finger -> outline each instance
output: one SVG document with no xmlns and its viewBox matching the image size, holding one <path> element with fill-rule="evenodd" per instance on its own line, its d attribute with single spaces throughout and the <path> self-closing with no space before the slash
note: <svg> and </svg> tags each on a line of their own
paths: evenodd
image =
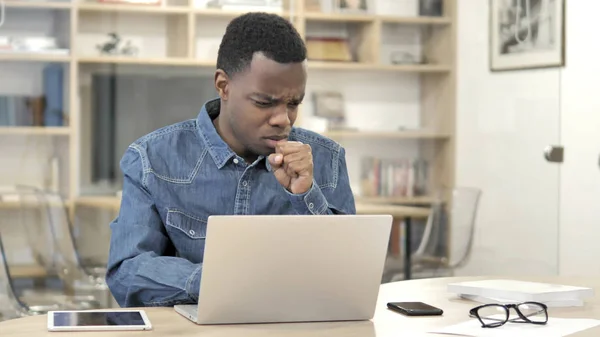
<svg viewBox="0 0 600 337">
<path fill-rule="evenodd" d="M 291 182 L 291 178 L 283 167 L 281 167 L 273 171 L 273 173 L 275 177 L 280 184 L 286 188 L 288 188 Z"/>
<path fill-rule="evenodd" d="M 276 147 L 276 152 L 279 153 L 286 155 L 292 153 L 304 151 L 308 152 L 312 152 L 311 151 L 310 145 L 301 143 L 302 142 L 290 141 L 286 141 L 284 142 L 278 143 Z"/>
<path fill-rule="evenodd" d="M 306 160 L 302 160 L 290 162 L 284 162 L 283 168 L 288 175 L 292 177 L 296 177 L 305 175 L 309 175 L 312 170 L 313 163 L 311 158 Z"/>
<path fill-rule="evenodd" d="M 272 155 L 271 153 L 268 157 L 269 162 L 273 168 L 274 169 L 276 169 L 280 167 L 283 161 L 283 156 L 282 154 L 274 153 Z"/>
<path fill-rule="evenodd" d="M 298 161 L 312 160 L 312 154 L 309 152 L 296 152 L 294 153 L 288 154 L 283 156 L 283 160 L 282 160 L 284 164 L 293 162 Z"/>
</svg>

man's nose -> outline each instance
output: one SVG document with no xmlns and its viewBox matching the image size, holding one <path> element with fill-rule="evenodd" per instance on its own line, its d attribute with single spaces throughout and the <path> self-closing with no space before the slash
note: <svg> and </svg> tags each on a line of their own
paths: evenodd
<svg viewBox="0 0 600 337">
<path fill-rule="evenodd" d="M 290 123 L 289 112 L 287 105 L 279 105 L 274 109 L 273 113 L 269 122 L 273 126 L 287 127 Z"/>
</svg>

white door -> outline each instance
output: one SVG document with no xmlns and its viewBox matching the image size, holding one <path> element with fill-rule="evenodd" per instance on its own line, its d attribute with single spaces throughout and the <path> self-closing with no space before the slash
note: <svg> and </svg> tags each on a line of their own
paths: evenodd
<svg viewBox="0 0 600 337">
<path fill-rule="evenodd" d="M 482 191 L 472 256 L 469 264 L 456 274 L 497 275 L 553 275 L 558 273 L 558 248 L 559 164 L 546 161 L 543 154 L 545 146 L 560 144 L 560 68 L 518 70 L 502 72 L 491 72 L 489 66 L 490 35 L 489 1 L 458 0 L 458 70 L 457 149 L 457 185 L 479 187 Z M 590 5 L 591 1 L 579 1 Z M 595 40 L 588 38 L 588 44 Z M 596 95 L 600 101 L 600 92 Z"/>
<path fill-rule="evenodd" d="M 562 143 L 565 148 L 565 157 L 561 169 L 560 232 L 560 253 L 559 266 L 560 274 L 569 275 L 589 275 L 600 276 L 600 90 L 597 83 L 600 76 L 600 47 L 597 35 L 600 25 L 597 15 L 600 11 L 600 1 L 567 1 L 566 16 L 566 66 L 562 72 L 561 133 Z"/>
</svg>

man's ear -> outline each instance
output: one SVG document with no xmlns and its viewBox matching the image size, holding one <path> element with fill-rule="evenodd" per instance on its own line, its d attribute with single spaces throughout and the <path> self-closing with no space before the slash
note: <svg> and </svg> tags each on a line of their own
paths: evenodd
<svg viewBox="0 0 600 337">
<path fill-rule="evenodd" d="M 226 100 L 228 99 L 229 91 L 229 78 L 227 74 L 222 70 L 218 69 L 215 74 L 215 87 L 217 91 L 218 94 L 222 100 Z"/>
</svg>

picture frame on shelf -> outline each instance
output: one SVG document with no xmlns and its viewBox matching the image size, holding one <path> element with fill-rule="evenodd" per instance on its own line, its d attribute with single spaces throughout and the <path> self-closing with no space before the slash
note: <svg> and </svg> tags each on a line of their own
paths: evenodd
<svg viewBox="0 0 600 337">
<path fill-rule="evenodd" d="M 565 39 L 564 0 L 538 0 L 520 1 L 514 0 L 508 1 L 490 0 L 490 35 L 489 39 L 490 59 L 490 71 L 501 71 L 565 66 Z"/>
</svg>

